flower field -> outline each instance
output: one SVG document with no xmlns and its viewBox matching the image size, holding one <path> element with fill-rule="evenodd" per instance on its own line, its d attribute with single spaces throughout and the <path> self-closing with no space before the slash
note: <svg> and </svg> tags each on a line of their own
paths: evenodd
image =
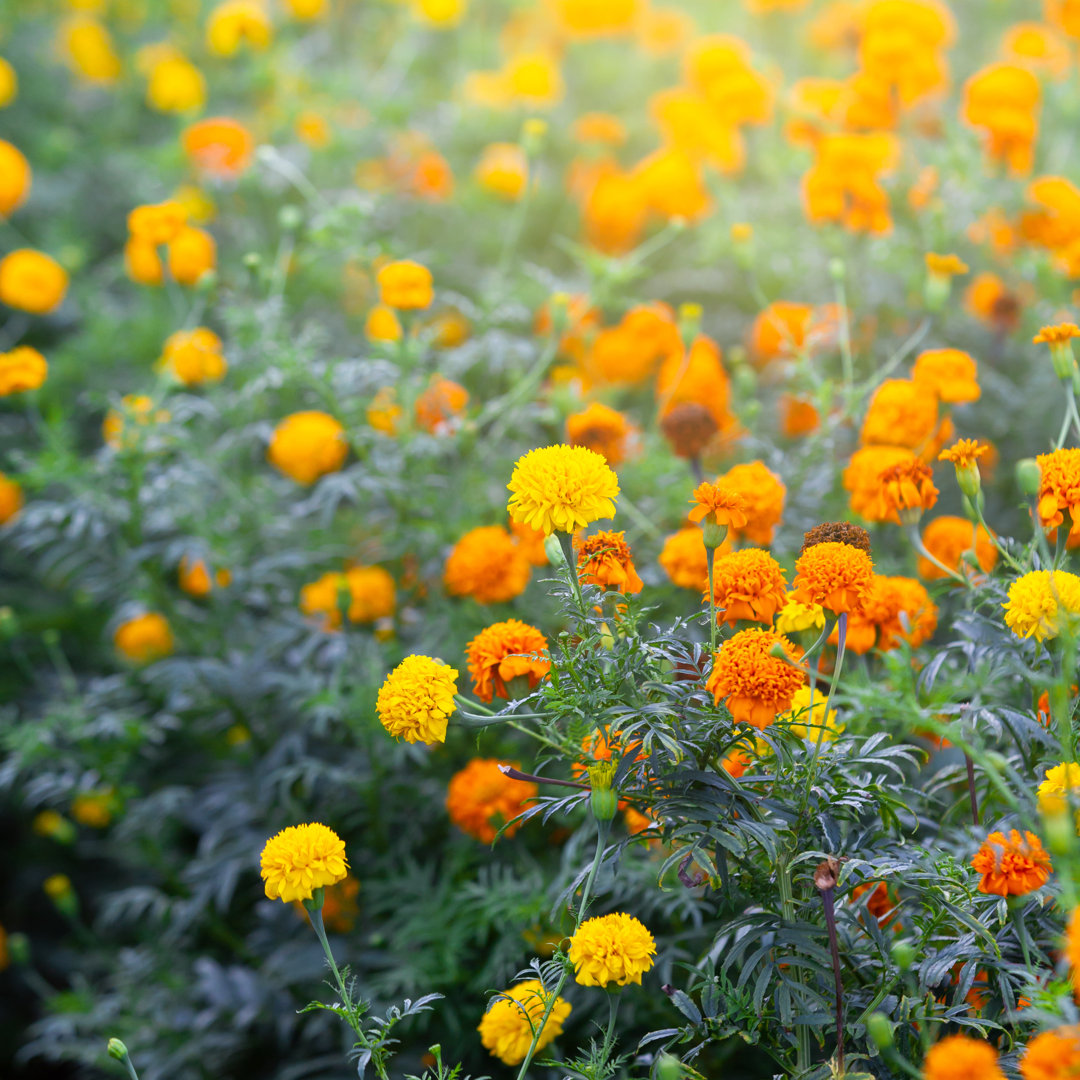
<svg viewBox="0 0 1080 1080">
<path fill-rule="evenodd" d="M 15 1080 L 831 1080 L 1076 1080 L 1080 1075 L 1080 366 L 1080 2 L 1076 0 L 14 0 L 0 14 L 0 1075 Z"/>
</svg>

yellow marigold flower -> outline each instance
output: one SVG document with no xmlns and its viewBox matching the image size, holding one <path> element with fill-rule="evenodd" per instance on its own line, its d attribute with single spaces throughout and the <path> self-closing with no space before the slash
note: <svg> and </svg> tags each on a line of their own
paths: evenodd
<svg viewBox="0 0 1080 1080">
<path fill-rule="evenodd" d="M 553 532 L 573 532 L 603 518 L 612 518 L 615 512 L 614 499 L 619 493 L 618 479 L 601 454 L 584 447 L 572 447 L 565 444 L 534 449 L 517 461 L 508 488 L 511 494 L 507 507 L 513 520 L 529 525 L 549 535 Z"/>
<path fill-rule="evenodd" d="M 63 300 L 68 286 L 68 274 L 54 259 L 43 253 L 32 249 L 21 248 L 11 252 L 0 260 L 0 301 L 10 307 L 38 315 L 49 314 L 57 308 Z"/>
<path fill-rule="evenodd" d="M 653 967 L 656 948 L 652 935 L 642 923 L 632 916 L 622 912 L 586 919 L 571 938 L 568 956 L 575 969 L 575 979 L 579 985 L 606 987 L 612 983 L 622 986 L 632 983 L 640 985 L 642 975 Z"/>
<path fill-rule="evenodd" d="M 980 892 L 1002 896 L 1023 896 L 1046 885 L 1053 868 L 1049 857 L 1037 836 L 1028 830 L 1022 835 L 1014 828 L 1007 836 L 999 831 L 990 833 L 972 860 L 971 865 L 982 877 L 978 887 Z"/>
<path fill-rule="evenodd" d="M 507 201 L 516 201 L 520 199 L 528 186 L 529 178 L 528 159 L 524 149 L 516 143 L 496 142 L 485 147 L 474 171 L 475 178 L 484 189 Z"/>
<path fill-rule="evenodd" d="M 952 446 L 942 451 L 938 456 L 938 460 L 951 462 L 958 469 L 978 468 L 978 462 L 988 451 L 988 446 L 973 439 L 960 439 Z"/>
<path fill-rule="evenodd" d="M 706 688 L 713 693 L 715 704 L 724 701 L 735 722 L 745 722 L 760 729 L 769 726 L 778 714 L 789 710 L 796 691 L 806 684 L 806 673 L 788 661 L 797 659 L 801 652 L 790 640 L 768 629 L 753 628 L 734 634 L 714 656 L 712 670 L 706 682 Z M 778 644 L 789 659 L 773 655 L 773 650 Z"/>
<path fill-rule="evenodd" d="M 108 86 L 116 81 L 122 70 L 121 62 L 115 51 L 111 37 L 104 25 L 91 17 L 75 16 L 61 22 L 58 35 L 60 47 L 66 61 L 74 72 L 90 82 Z"/>
<path fill-rule="evenodd" d="M 1073 1025 L 1060 1027 L 1037 1035 L 1027 1046 L 1025 1053 L 1020 1062 L 1020 1070 L 1023 1080 L 1069 1080 L 1080 1073 L 1080 1026 Z"/>
<path fill-rule="evenodd" d="M 1046 816 L 1057 816 L 1066 812 L 1070 799 L 1075 800 L 1080 794 L 1080 764 L 1073 762 L 1063 762 L 1058 765 L 1050 768 L 1036 792 L 1040 811 Z"/>
<path fill-rule="evenodd" d="M 403 336 L 403 329 L 399 320 L 393 309 L 383 304 L 378 304 L 371 309 L 366 318 L 364 330 L 369 341 L 398 342 Z"/>
<path fill-rule="evenodd" d="M 842 542 L 831 541 L 816 544 L 804 550 L 796 562 L 796 573 L 792 586 L 792 597 L 805 604 L 817 604 L 837 614 L 848 613 L 858 610 L 865 599 L 873 578 L 873 563 L 869 555 L 861 549 Z"/>
<path fill-rule="evenodd" d="M 941 1039 L 928 1049 L 923 1065 L 923 1080 L 1007 1080 L 998 1064 L 998 1052 L 988 1041 L 961 1035 L 951 1035 Z"/>
<path fill-rule="evenodd" d="M 53 901 L 58 902 L 72 895 L 73 889 L 70 878 L 64 874 L 55 874 L 49 876 L 43 883 L 43 890 Z"/>
<path fill-rule="evenodd" d="M 830 741 L 844 729 L 837 721 L 835 710 L 828 707 L 828 696 L 807 686 L 802 686 L 794 693 L 790 710 L 775 717 L 776 721 L 783 724 L 792 733 L 804 739 Z"/>
<path fill-rule="evenodd" d="M 6 524 L 17 516 L 23 505 L 23 497 L 22 490 L 19 484 L 0 472 L 0 525 Z"/>
<path fill-rule="evenodd" d="M 996 565 L 998 554 L 987 530 L 962 517 L 945 515 L 929 521 L 922 533 L 922 541 L 927 550 L 944 565 L 958 573 L 971 573 L 970 567 L 960 561 L 962 556 L 973 549 L 978 563 L 983 571 L 990 572 Z M 924 579 L 929 581 L 944 578 L 946 573 L 925 557 L 919 556 L 918 573 Z"/>
<path fill-rule="evenodd" d="M 699 591 L 707 589 L 708 571 L 708 553 L 704 544 L 702 530 L 696 527 L 682 528 L 665 539 L 658 561 L 674 585 Z M 725 540 L 725 545 L 718 549 L 718 554 L 730 549 L 730 542 Z"/>
<path fill-rule="evenodd" d="M 526 53 L 519 53 L 511 57 L 504 66 L 501 75 L 511 96 L 519 102 L 537 108 L 555 105 L 564 95 L 564 83 L 556 60 L 547 52 L 538 51 Z"/>
<path fill-rule="evenodd" d="M 146 204 L 135 207 L 128 215 L 127 224 L 130 235 L 155 247 L 169 243 L 180 233 L 187 223 L 188 213 L 187 208 L 180 201 L 171 199 L 157 204 Z"/>
<path fill-rule="evenodd" d="M 329 145 L 332 140 L 332 129 L 324 116 L 314 110 L 305 110 L 298 117 L 294 125 L 294 129 L 298 138 L 312 149 L 322 149 Z"/>
<path fill-rule="evenodd" d="M 162 368 L 170 372 L 184 385 L 196 386 L 206 382 L 216 382 L 223 378 L 228 368 L 227 360 L 220 354 L 223 346 L 219 337 L 206 327 L 198 327 L 192 330 L 175 332 L 166 339 L 159 362 Z"/>
<path fill-rule="evenodd" d="M 444 583 L 450 595 L 471 597 L 483 604 L 508 602 L 522 593 L 529 583 L 531 568 L 527 557 L 508 531 L 501 526 L 487 526 L 470 530 L 455 545 L 446 561 L 444 569 Z"/>
<path fill-rule="evenodd" d="M 584 411 L 572 414 L 566 420 L 566 436 L 569 443 L 575 446 L 584 446 L 601 454 L 612 468 L 624 462 L 636 431 L 622 413 L 598 402 L 591 402 Z"/>
<path fill-rule="evenodd" d="M 1080 336 L 1080 326 L 1070 323 L 1063 323 L 1056 325 L 1042 327 L 1039 332 L 1033 339 L 1034 344 L 1047 344 L 1051 346 L 1065 344 Z"/>
<path fill-rule="evenodd" d="M 413 9 L 417 17 L 428 26 L 439 29 L 449 29 L 459 24 L 464 17 L 467 5 L 467 0 L 413 0 Z"/>
<path fill-rule="evenodd" d="M 231 572 L 224 568 L 219 568 L 212 575 L 210 568 L 203 559 L 191 559 L 185 555 L 180 561 L 178 568 L 178 585 L 187 594 L 197 598 L 204 598 L 213 591 L 214 587 L 225 588 L 231 583 L 232 577 Z"/>
<path fill-rule="evenodd" d="M 189 125 L 182 134 L 182 145 L 185 153 L 196 169 L 205 174 L 225 179 L 235 179 L 247 169 L 253 160 L 255 145 L 253 136 L 241 123 L 229 117 L 210 117 Z"/>
<path fill-rule="evenodd" d="M 340 469 L 348 453 L 349 446 L 342 426 L 335 418 L 324 412 L 314 410 L 295 413 L 282 420 L 274 431 L 267 454 L 270 463 L 300 484 L 309 485 L 323 475 Z"/>
<path fill-rule="evenodd" d="M 344 841 L 330 828 L 320 823 L 309 823 L 289 827 L 271 837 L 264 846 L 260 861 L 260 872 L 265 885 L 265 895 L 270 899 L 279 899 L 287 903 L 311 900 L 316 890 L 336 884 L 347 876 L 348 868 Z"/>
<path fill-rule="evenodd" d="M 113 636 L 114 644 L 118 652 L 126 659 L 135 664 L 147 664 L 171 655 L 174 650 L 174 639 L 170 625 L 164 615 L 156 612 L 147 612 L 126 621 L 117 627 Z"/>
<path fill-rule="evenodd" d="M 398 422 L 402 413 L 401 406 L 397 404 L 395 392 L 392 387 L 384 387 L 377 391 L 365 413 L 368 423 L 376 430 L 391 436 L 396 435 Z"/>
<path fill-rule="evenodd" d="M 286 0 L 286 5 L 293 17 L 299 20 L 310 21 L 320 18 L 325 14 L 327 7 L 327 0 Z"/>
<path fill-rule="evenodd" d="M 171 417 L 167 410 L 154 410 L 154 401 L 147 395 L 125 395 L 121 400 L 120 409 L 110 409 L 107 413 L 102 426 L 103 440 L 111 449 L 128 449 L 138 445 L 140 429 L 155 423 L 166 423 Z"/>
<path fill-rule="evenodd" d="M 820 631 L 824 629 L 826 623 L 824 608 L 817 604 L 803 604 L 788 593 L 784 605 L 777 614 L 774 627 L 779 634 L 787 635 L 812 629 Z"/>
<path fill-rule="evenodd" d="M 212 236 L 205 230 L 185 225 L 167 245 L 167 260 L 169 271 L 174 279 L 181 285 L 190 286 L 196 285 L 205 273 L 216 268 L 216 245 Z"/>
<path fill-rule="evenodd" d="M 39 812 L 32 821 L 32 828 L 35 833 L 41 836 L 52 838 L 64 843 L 70 842 L 74 837 L 74 833 L 69 822 L 58 812 L 50 808 Z"/>
<path fill-rule="evenodd" d="M 977 379 L 977 364 L 973 357 L 959 349 L 944 348 L 923 351 L 916 359 L 912 371 L 912 379 L 917 386 L 923 386 L 929 392 L 936 395 L 940 401 L 959 404 L 978 400 L 982 394 Z"/>
<path fill-rule="evenodd" d="M 604 588 L 612 588 L 621 592 L 635 594 L 642 590 L 643 584 L 634 566 L 630 549 L 624 538 L 625 532 L 601 531 L 576 542 L 578 574 L 582 583 L 595 585 Z"/>
<path fill-rule="evenodd" d="M 741 495 L 744 501 L 745 524 L 732 526 L 733 538 L 744 539 L 759 545 L 767 545 L 771 543 L 782 517 L 786 495 L 786 488 L 780 477 L 765 466 L 763 462 L 757 460 L 735 465 L 719 477 L 717 483 Z"/>
<path fill-rule="evenodd" d="M 408 742 L 423 742 L 429 745 L 444 742 L 449 718 L 454 711 L 458 672 L 441 661 L 420 655 L 412 655 L 405 658 L 386 678 L 379 691 L 376 705 L 379 720 L 390 735 Z"/>
<path fill-rule="evenodd" d="M 0 56 L 0 108 L 6 107 L 16 98 L 18 91 L 18 77 L 14 67 L 4 58 Z"/>
<path fill-rule="evenodd" d="M 751 620 L 771 625 L 776 614 L 787 603 L 785 572 L 769 552 L 756 548 L 747 548 L 714 558 L 713 567 L 713 594 L 717 610 L 718 622 L 732 625 L 741 620 Z M 703 598 L 708 602 L 708 589 L 706 585 Z"/>
<path fill-rule="evenodd" d="M 12 143 L 0 139 L 0 217 L 8 217 L 24 203 L 30 191 L 32 180 L 32 172 L 26 157 Z"/>
<path fill-rule="evenodd" d="M 932 275 L 948 278 L 965 274 L 969 272 L 969 268 L 956 254 L 947 254 L 925 253 L 925 262 L 928 272 Z"/>
<path fill-rule="evenodd" d="M 163 59 L 154 64 L 149 73 L 146 94 L 147 105 L 160 112 L 180 114 L 200 110 L 206 103 L 206 81 L 200 69 L 187 58 L 180 55 L 174 55 Z"/>
<path fill-rule="evenodd" d="M 45 382 L 48 371 L 48 364 L 40 352 L 31 346 L 19 346 L 7 353 L 0 353 L 0 397 L 39 388 Z"/>
<path fill-rule="evenodd" d="M 930 509 L 937 503 L 938 489 L 933 485 L 931 469 L 921 461 L 912 459 L 887 468 L 879 476 L 879 496 L 880 502 L 877 520 L 888 520 L 898 524 L 910 525 L 918 522 L 924 511 Z"/>
<path fill-rule="evenodd" d="M 300 597 L 300 610 L 307 615 L 319 615 L 324 629 L 339 630 L 342 623 L 342 606 L 350 623 L 365 624 L 391 618 L 395 611 L 396 597 L 394 580 L 387 570 L 378 566 L 355 566 L 341 572 L 329 572 L 317 580 L 302 587 Z"/>
<path fill-rule="evenodd" d="M 498 830 L 523 812 L 538 793 L 537 784 L 512 779 L 503 773 L 496 759 L 474 759 L 451 778 L 447 790 L 446 807 L 452 821 L 465 833 L 484 843 L 491 844 L 496 838 Z M 503 836 L 512 836 L 521 825 L 517 821 L 503 829 Z"/>
<path fill-rule="evenodd" d="M 207 21 L 206 42 L 209 51 L 218 56 L 226 57 L 234 56 L 243 44 L 255 52 L 267 49 L 273 34 L 269 17 L 263 5 L 257 0 L 226 0 L 213 9 Z"/>
<path fill-rule="evenodd" d="M 511 619 L 491 625 L 483 630 L 470 641 L 467 648 L 468 671 L 473 681 L 473 691 L 480 700 L 490 704 L 495 695 L 509 700 L 511 691 L 508 685 L 523 679 L 531 692 L 548 674 L 552 663 L 546 657 L 548 642 L 538 629 L 519 620 Z"/>
<path fill-rule="evenodd" d="M 1066 510 L 1070 516 L 1069 536 L 1071 540 L 1080 537 L 1080 448 L 1063 448 L 1047 454 L 1038 455 L 1037 462 L 1040 469 L 1040 482 L 1037 507 L 1040 522 L 1045 530 L 1055 529 L 1063 523 Z"/>
<path fill-rule="evenodd" d="M 378 270 L 376 279 L 379 290 L 380 302 L 387 307 L 399 310 L 418 310 L 426 308 L 433 302 L 433 280 L 430 270 L 418 263 L 410 260 L 402 260 L 388 263 Z"/>
<path fill-rule="evenodd" d="M 115 789 L 108 787 L 97 791 L 79 793 L 73 800 L 71 807 L 71 815 L 79 824 L 92 828 L 104 828 L 111 822 L 116 801 Z"/>
<path fill-rule="evenodd" d="M 1020 638 L 1034 637 L 1039 642 L 1056 637 L 1066 625 L 1075 625 L 1076 617 L 1080 615 L 1080 577 L 1064 571 L 1031 571 L 1013 582 L 1009 589 L 1007 603 L 1003 605 L 1006 625 Z"/>
<path fill-rule="evenodd" d="M 547 1010 L 551 997 L 539 980 L 527 980 L 494 998 L 478 1026 L 483 1046 L 495 1057 L 510 1066 L 518 1065 L 523 1061 L 533 1041 L 535 1027 L 539 1024 Z M 536 1052 L 541 1051 L 562 1033 L 563 1024 L 571 1010 L 571 1005 L 560 997 L 556 997 L 547 1019 L 536 1040 Z"/>
</svg>

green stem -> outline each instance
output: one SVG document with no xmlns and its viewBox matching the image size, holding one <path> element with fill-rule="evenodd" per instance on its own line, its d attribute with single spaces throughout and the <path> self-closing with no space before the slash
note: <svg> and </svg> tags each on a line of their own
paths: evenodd
<svg viewBox="0 0 1080 1080">
<path fill-rule="evenodd" d="M 777 865 L 777 879 L 781 902 L 782 915 L 785 922 L 794 925 L 796 916 L 789 858 L 785 854 Z M 810 1031 L 806 1025 L 798 1025 L 796 1029 L 797 1047 L 797 1056 L 796 1067 L 798 1076 L 803 1074 L 810 1068 Z M 803 968 L 798 968 L 796 973 L 800 984 L 803 980 Z"/>
<path fill-rule="evenodd" d="M 974 511 L 978 522 L 984 529 L 1001 557 L 1017 572 L 1023 574 L 1025 570 L 1008 552 L 1000 543 L 997 536 L 986 523 L 978 498 L 968 500 Z M 977 541 L 977 531 L 973 543 L 973 549 Z"/>
<path fill-rule="evenodd" d="M 801 821 L 809 801 L 810 794 L 816 774 L 816 770 L 820 749 L 828 723 L 828 710 L 837 687 L 846 651 L 847 612 L 840 614 L 837 620 L 838 642 L 837 656 L 830 683 L 829 691 L 825 706 L 825 717 L 819 728 L 807 774 L 807 779 L 799 812 L 796 822 Z M 812 720 L 812 713 L 807 719 L 807 727 Z"/>
<path fill-rule="evenodd" d="M 131 1080 L 139 1080 L 137 1072 L 131 1059 L 129 1054 L 125 1054 L 122 1060 L 127 1070 Z"/>
<path fill-rule="evenodd" d="M 614 1032 L 621 998 L 621 993 L 617 990 L 608 988 L 609 1017 L 604 1040 L 604 1057 L 606 1061 L 614 1048 L 615 1040 Z"/>
<path fill-rule="evenodd" d="M 573 547 L 573 535 L 568 532 L 558 532 L 557 534 L 564 557 L 578 606 L 579 612 L 584 618 L 586 613 L 581 586 L 578 574 L 577 562 Z"/>
<path fill-rule="evenodd" d="M 716 648 L 717 626 L 715 593 L 714 588 L 714 563 L 717 549 L 712 547 L 709 551 L 708 564 L 708 590 L 710 610 L 710 654 L 715 656 Z"/>
<path fill-rule="evenodd" d="M 840 347 L 844 381 L 845 401 L 845 407 L 850 408 L 851 404 L 850 400 L 854 385 L 854 364 L 851 343 L 849 315 L 846 298 L 846 292 L 843 280 L 838 280 L 835 284 L 835 296 L 840 314 Z"/>
<path fill-rule="evenodd" d="M 974 589 L 974 585 L 965 575 L 961 575 L 944 564 L 927 549 L 917 531 L 917 527 L 912 525 L 906 529 L 909 541 L 918 553 L 925 558 L 953 580 L 963 585 L 969 589 Z"/>
</svg>

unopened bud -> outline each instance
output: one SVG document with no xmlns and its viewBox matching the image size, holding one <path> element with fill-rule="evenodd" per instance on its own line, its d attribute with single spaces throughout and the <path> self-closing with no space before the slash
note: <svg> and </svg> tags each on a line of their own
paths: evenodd
<svg viewBox="0 0 1080 1080">
<path fill-rule="evenodd" d="M 297 206 L 289 204 L 281 208 L 278 215 L 279 226 L 286 232 L 292 232 L 299 228 L 303 220 L 303 216 L 301 210 Z"/>
<path fill-rule="evenodd" d="M 1015 475 L 1017 484 L 1023 494 L 1033 496 L 1038 494 L 1041 483 L 1041 470 L 1037 460 L 1030 458 L 1025 458 L 1017 462 L 1015 468 Z"/>
<path fill-rule="evenodd" d="M 117 1060 L 122 1061 L 128 1057 L 128 1051 L 126 1045 L 119 1039 L 114 1037 L 109 1039 L 107 1045 L 107 1051 L 109 1055 Z"/>
<path fill-rule="evenodd" d="M 657 1080 L 682 1080 L 684 1073 L 682 1063 L 674 1056 L 665 1052 L 660 1055 L 657 1061 L 655 1076 Z"/>
<path fill-rule="evenodd" d="M 544 545 L 544 549 L 549 563 L 555 567 L 567 565 L 566 560 L 558 535 L 553 533 L 545 538 Z"/>
<path fill-rule="evenodd" d="M 834 282 L 839 283 L 844 281 L 846 277 L 846 266 L 844 262 L 841 258 L 836 257 L 829 260 L 828 269 L 830 277 Z"/>
<path fill-rule="evenodd" d="M 1077 370 L 1075 356 L 1071 340 L 1060 341 L 1050 344 L 1050 353 L 1053 369 L 1058 378 L 1064 381 L 1073 379 Z"/>
<path fill-rule="evenodd" d="M 703 541 L 706 548 L 713 550 L 722 546 L 727 536 L 729 526 L 717 524 L 712 515 L 702 522 Z"/>
<path fill-rule="evenodd" d="M 867 1020 L 867 1033 L 870 1039 L 879 1050 L 885 1050 L 891 1048 L 894 1042 L 893 1027 L 888 1018 L 882 1012 L 873 1012 Z"/>
<path fill-rule="evenodd" d="M 903 972 L 908 971 L 914 963 L 915 957 L 915 949 L 909 942 L 900 940 L 894 943 L 891 950 L 892 957 L 898 968 Z"/>
<path fill-rule="evenodd" d="M 598 821 L 611 821 L 616 813 L 618 801 L 617 793 L 611 788 L 616 766 L 611 760 L 589 766 L 588 773 L 591 789 L 591 807 L 594 815 Z"/>
</svg>

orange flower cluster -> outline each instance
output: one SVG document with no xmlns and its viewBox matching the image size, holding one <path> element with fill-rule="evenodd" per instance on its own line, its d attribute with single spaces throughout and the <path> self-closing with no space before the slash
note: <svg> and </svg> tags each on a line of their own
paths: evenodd
<svg viewBox="0 0 1080 1080">
<path fill-rule="evenodd" d="M 713 693 L 716 705 L 724 701 L 734 720 L 762 729 L 772 724 L 777 715 L 790 709 L 795 692 L 806 684 L 806 676 L 802 668 L 794 666 L 800 654 L 798 648 L 787 638 L 767 629 L 752 628 L 735 634 L 714 656 L 712 670 L 706 682 L 706 688 Z M 778 643 L 791 662 L 773 655 L 772 650 Z"/>
<path fill-rule="evenodd" d="M 928 395 L 935 396 L 941 402 L 957 404 L 975 401 L 981 397 L 981 389 L 977 380 L 977 364 L 973 357 L 961 350 L 948 348 L 923 351 L 916 359 L 912 371 L 912 380 L 917 387 L 922 387 Z"/>
<path fill-rule="evenodd" d="M 1018 230 L 1025 241 L 1050 253 L 1058 269 L 1069 277 L 1080 276 L 1080 190 L 1064 176 L 1045 176 L 1034 179 L 1025 192 L 1027 200 L 1037 207 L 1020 215 Z"/>
<path fill-rule="evenodd" d="M 980 892 L 1002 896 L 1023 896 L 1045 885 L 1052 871 L 1052 864 L 1038 837 L 1028 830 L 1022 835 L 1013 828 L 1007 836 L 999 831 L 991 832 L 971 861 L 971 865 L 982 877 L 978 887 Z"/>
<path fill-rule="evenodd" d="M 1031 172 L 1034 158 L 1034 144 L 1037 136 L 1042 93 L 1040 80 L 1028 67 L 1005 63 L 995 63 L 975 73 L 965 83 L 962 119 L 983 133 L 987 161 L 1005 164 L 1013 175 L 1025 175 Z"/>
<path fill-rule="evenodd" d="M 537 795 L 538 789 L 535 783 L 508 778 L 500 769 L 498 761 L 491 759 L 474 759 L 450 779 L 445 803 L 451 820 L 464 832 L 482 842 L 490 844 L 495 840 L 498 829 L 520 815 Z M 503 834 L 509 837 L 521 826 L 516 822 L 504 828 Z"/>
<path fill-rule="evenodd" d="M 1031 1040 L 1020 1063 L 1020 1069 L 1023 1080 L 1067 1080 L 1071 1077 L 1080 1075 L 1080 1026 L 1073 1025 L 1060 1027 L 1040 1034 Z"/>
<path fill-rule="evenodd" d="M 803 178 L 802 191 L 807 218 L 814 224 L 839 223 L 851 231 L 886 234 L 892 230 L 889 196 L 880 180 L 898 164 L 901 146 L 893 135 L 881 132 L 866 133 L 836 133 L 822 136 L 814 145 L 815 161 Z"/>
<path fill-rule="evenodd" d="M 901 576 L 888 576 L 875 574 L 860 609 L 850 615 L 845 646 L 860 656 L 876 646 L 882 652 L 894 650 L 906 641 L 913 649 L 928 641 L 936 630 L 938 609 L 931 599 L 925 587 L 915 579 Z M 830 640 L 837 641 L 835 629 Z"/>
<path fill-rule="evenodd" d="M 506 602 L 521 594 L 528 584 L 531 571 L 530 564 L 521 548 L 508 531 L 501 526 L 486 526 L 470 530 L 455 545 L 446 561 L 444 569 L 444 584 L 449 594 L 456 596 L 470 596 L 482 604 Z"/>
<path fill-rule="evenodd" d="M 747 463 L 737 464 L 718 477 L 717 484 L 741 496 L 744 503 L 745 523 L 732 522 L 733 537 L 764 545 L 771 544 L 782 517 L 786 496 L 786 488 L 780 477 L 769 469 L 759 459 Z"/>
<path fill-rule="evenodd" d="M 468 391 L 458 383 L 435 374 L 415 402 L 415 415 L 417 424 L 432 434 L 440 435 L 452 432 L 460 425 L 461 418 L 469 400 Z"/>
<path fill-rule="evenodd" d="M 516 679 L 525 679 L 531 692 L 542 679 L 546 678 L 551 666 L 550 661 L 544 657 L 548 647 L 547 640 L 538 629 L 519 620 L 511 619 L 488 626 L 471 640 L 467 648 L 468 671 L 473 681 L 473 691 L 480 700 L 490 703 L 495 696 L 510 699 L 509 685 Z"/>
<path fill-rule="evenodd" d="M 582 583 L 634 594 L 642 590 L 643 584 L 634 566 L 630 549 L 624 538 L 625 532 L 602 531 L 580 540 L 575 538 L 578 574 Z"/>
<path fill-rule="evenodd" d="M 734 625 L 740 620 L 756 621 L 771 625 L 776 614 L 786 604 L 786 582 L 784 570 L 768 552 L 758 548 L 747 548 L 715 558 L 713 565 L 713 596 L 717 609 L 718 622 Z M 706 585 L 705 600 L 709 599 Z"/>
<path fill-rule="evenodd" d="M 216 245 L 211 235 L 203 229 L 188 224 L 188 211 L 179 201 L 170 200 L 160 204 L 149 204 L 137 207 L 128 216 L 129 237 L 125 247 L 125 264 L 129 277 L 140 285 L 159 286 L 164 283 L 166 267 L 171 278 L 182 285 L 191 286 L 216 265 Z M 161 257 L 161 248 L 165 255 L 165 262 Z"/>
<path fill-rule="evenodd" d="M 638 386 L 650 378 L 663 358 L 682 349 L 681 341 L 673 310 L 665 304 L 643 304 L 629 309 L 615 326 L 599 329 L 586 348 L 582 349 L 581 377 L 587 385 Z"/>
</svg>

